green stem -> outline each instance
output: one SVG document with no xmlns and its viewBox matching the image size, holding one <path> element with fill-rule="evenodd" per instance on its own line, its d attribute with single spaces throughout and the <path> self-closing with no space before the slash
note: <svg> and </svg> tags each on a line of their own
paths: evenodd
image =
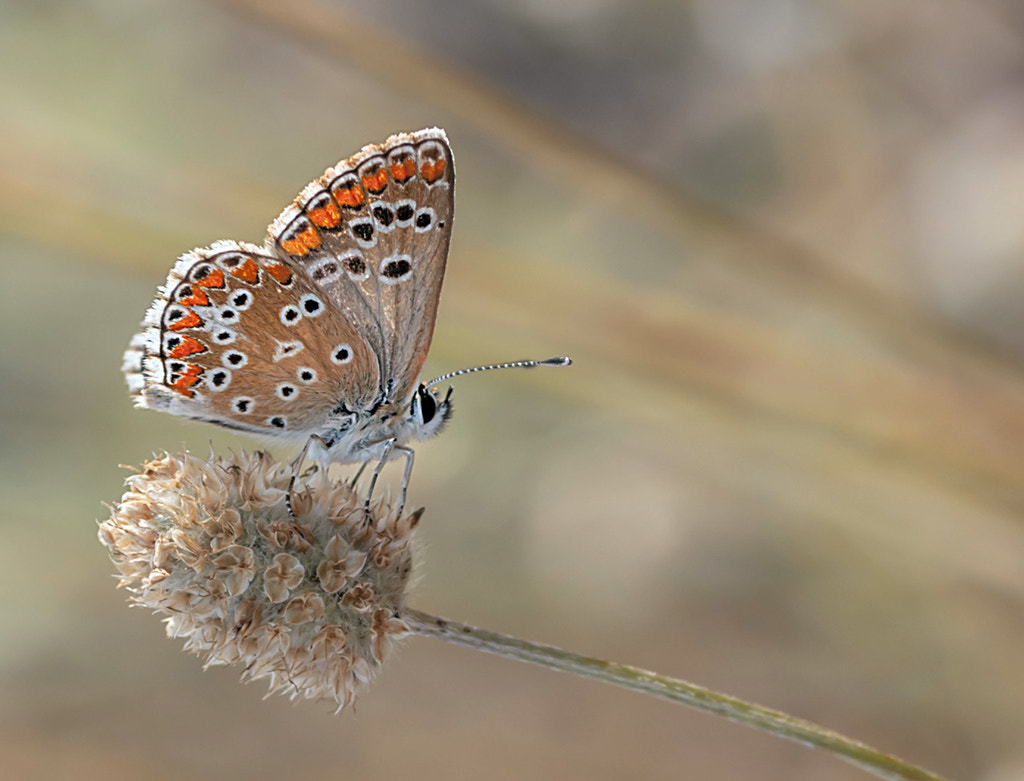
<svg viewBox="0 0 1024 781">
<path fill-rule="evenodd" d="M 942 777 L 815 724 L 680 680 L 624 665 L 604 661 L 440 618 L 412 609 L 405 609 L 403 616 L 413 632 L 483 651 L 595 679 L 691 706 L 799 743 L 820 748 L 880 778 L 913 781 L 945 781 Z"/>
</svg>

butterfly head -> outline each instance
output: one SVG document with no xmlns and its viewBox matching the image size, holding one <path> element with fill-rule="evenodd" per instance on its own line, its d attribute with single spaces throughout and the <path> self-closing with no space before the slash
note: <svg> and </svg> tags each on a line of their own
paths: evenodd
<svg viewBox="0 0 1024 781">
<path fill-rule="evenodd" d="M 443 399 L 434 391 L 429 389 L 426 385 L 421 384 L 412 399 L 408 418 L 411 429 L 411 437 L 418 440 L 425 440 L 435 435 L 441 430 L 452 415 L 453 409 L 451 398 L 452 388 L 449 388 Z"/>
</svg>

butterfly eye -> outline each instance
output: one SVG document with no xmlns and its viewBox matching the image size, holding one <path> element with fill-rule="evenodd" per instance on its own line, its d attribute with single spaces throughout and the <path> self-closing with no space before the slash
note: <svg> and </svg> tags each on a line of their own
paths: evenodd
<svg viewBox="0 0 1024 781">
<path fill-rule="evenodd" d="M 420 402 L 420 417 L 423 424 L 429 423 L 435 417 L 437 410 L 437 405 L 435 400 L 431 393 L 425 389 L 421 388 L 414 399 L 418 398 Z"/>
</svg>

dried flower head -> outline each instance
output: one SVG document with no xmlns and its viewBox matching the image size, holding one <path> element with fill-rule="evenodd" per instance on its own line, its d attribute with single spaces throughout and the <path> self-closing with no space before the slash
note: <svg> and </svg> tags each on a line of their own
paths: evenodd
<svg viewBox="0 0 1024 781">
<path fill-rule="evenodd" d="M 375 502 L 367 519 L 363 500 L 345 483 L 331 482 L 322 469 L 292 493 L 293 517 L 285 502 L 291 471 L 261 452 L 203 461 L 188 454 L 165 455 L 144 465 L 142 472 L 126 479 L 129 487 L 109 519 L 100 523 L 99 540 L 107 547 L 133 602 L 165 615 L 168 636 L 186 638 L 185 649 L 205 658 L 207 664 L 243 664 L 243 680 L 269 679 L 270 693 L 287 692 L 291 697 L 334 701 L 340 710 L 368 685 L 387 657 L 396 639 L 410 632 L 401 615 L 411 564 L 410 544 L 419 512 L 396 518 L 394 508 L 384 501 Z"/>
</svg>

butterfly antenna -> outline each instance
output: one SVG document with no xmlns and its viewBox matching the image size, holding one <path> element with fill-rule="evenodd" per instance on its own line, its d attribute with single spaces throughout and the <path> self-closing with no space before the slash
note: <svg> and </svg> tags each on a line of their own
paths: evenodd
<svg viewBox="0 0 1024 781">
<path fill-rule="evenodd" d="M 522 368 L 532 368 L 538 366 L 568 366 L 572 364 L 571 358 L 564 356 L 540 360 L 528 360 L 481 366 L 454 371 L 436 378 L 425 384 L 427 388 L 444 381 L 459 376 L 479 372 L 501 369 Z"/>
</svg>

